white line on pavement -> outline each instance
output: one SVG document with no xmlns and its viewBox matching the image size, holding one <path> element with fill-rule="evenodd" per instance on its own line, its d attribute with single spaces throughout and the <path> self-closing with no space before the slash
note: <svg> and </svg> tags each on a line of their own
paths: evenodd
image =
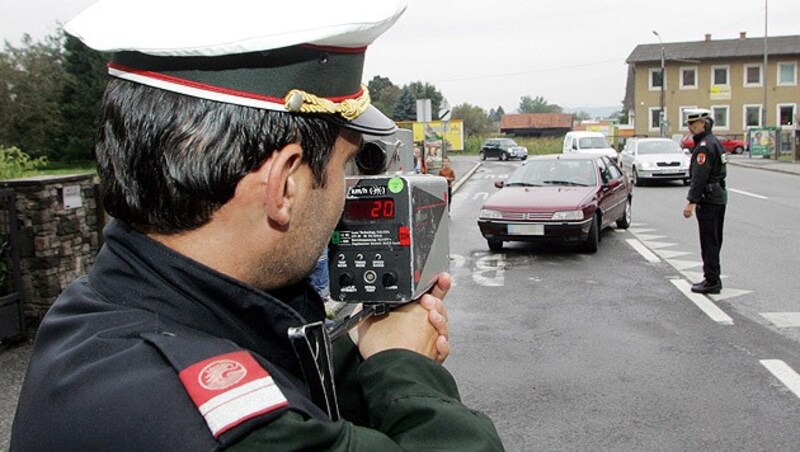
<svg viewBox="0 0 800 452">
<path fill-rule="evenodd" d="M 773 360 L 760 360 L 760 363 L 765 367 L 790 390 L 800 399 L 800 375 L 784 362 L 780 360 Z"/>
<path fill-rule="evenodd" d="M 631 246 L 649 262 L 656 263 L 660 262 L 660 258 L 653 253 L 639 241 L 635 239 L 626 239 L 630 246 Z"/>
<path fill-rule="evenodd" d="M 768 197 L 748 192 L 731 188 L 727 189 L 729 191 L 743 195 L 765 200 L 769 199 Z"/>
<path fill-rule="evenodd" d="M 700 294 L 693 293 L 688 282 L 682 279 L 672 279 L 671 281 L 682 293 L 708 316 L 717 323 L 724 325 L 733 325 L 733 319 L 726 314 L 707 297 Z"/>
</svg>

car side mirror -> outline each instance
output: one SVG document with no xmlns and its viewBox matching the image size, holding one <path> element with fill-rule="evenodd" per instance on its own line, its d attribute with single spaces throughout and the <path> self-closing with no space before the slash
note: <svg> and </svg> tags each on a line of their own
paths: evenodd
<svg viewBox="0 0 800 452">
<path fill-rule="evenodd" d="M 574 150 L 578 150 L 578 146 L 577 143 L 573 143 L 572 145 L 572 149 Z"/>
<path fill-rule="evenodd" d="M 495 181 L 494 184 L 495 187 L 499 189 L 504 187 L 504 181 Z"/>
</svg>

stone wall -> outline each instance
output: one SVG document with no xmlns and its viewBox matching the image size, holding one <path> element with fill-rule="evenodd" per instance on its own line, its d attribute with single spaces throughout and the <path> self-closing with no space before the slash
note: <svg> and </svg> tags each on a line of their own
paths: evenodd
<svg viewBox="0 0 800 452">
<path fill-rule="evenodd" d="M 86 273 L 93 263 L 101 243 L 101 231 L 104 219 L 94 174 L 65 176 L 47 176 L 13 180 L 0 181 L 0 187 L 13 189 L 16 194 L 17 215 L 20 233 L 18 240 L 21 264 L 21 294 L 28 326 L 35 328 L 61 291 L 75 278 Z"/>
</svg>

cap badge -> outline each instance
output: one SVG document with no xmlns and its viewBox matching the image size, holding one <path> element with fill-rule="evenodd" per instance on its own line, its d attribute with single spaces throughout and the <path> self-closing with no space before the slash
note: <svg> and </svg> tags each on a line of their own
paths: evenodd
<svg viewBox="0 0 800 452">
<path fill-rule="evenodd" d="M 329 99 L 319 97 L 302 90 L 294 89 L 288 92 L 284 98 L 284 106 L 289 112 L 320 114 L 338 114 L 348 121 L 351 121 L 358 117 L 366 111 L 370 105 L 370 97 L 367 87 L 362 84 L 361 94 L 355 98 L 345 99 L 339 102 L 335 102 Z"/>
</svg>

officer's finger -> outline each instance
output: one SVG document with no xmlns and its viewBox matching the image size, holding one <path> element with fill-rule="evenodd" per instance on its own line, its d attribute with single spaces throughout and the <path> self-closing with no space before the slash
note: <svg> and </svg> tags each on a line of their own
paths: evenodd
<svg viewBox="0 0 800 452">
<path fill-rule="evenodd" d="M 431 310 L 433 311 L 429 311 L 428 316 L 429 321 L 441 336 L 449 337 L 449 326 L 447 318 L 436 310 Z"/>
<path fill-rule="evenodd" d="M 429 311 L 437 311 L 447 319 L 447 313 L 446 309 L 444 305 L 444 301 L 440 298 L 435 297 L 429 294 L 425 294 L 420 300 L 420 304 Z"/>
<path fill-rule="evenodd" d="M 444 299 L 444 298 L 450 289 L 452 282 L 451 277 L 449 273 L 439 273 L 437 283 L 433 287 L 430 292 L 430 294 L 439 299 Z"/>
<path fill-rule="evenodd" d="M 443 336 L 439 336 L 436 341 L 437 356 L 436 361 L 441 364 L 446 360 L 449 355 L 451 351 L 451 347 L 448 338 Z"/>
</svg>

